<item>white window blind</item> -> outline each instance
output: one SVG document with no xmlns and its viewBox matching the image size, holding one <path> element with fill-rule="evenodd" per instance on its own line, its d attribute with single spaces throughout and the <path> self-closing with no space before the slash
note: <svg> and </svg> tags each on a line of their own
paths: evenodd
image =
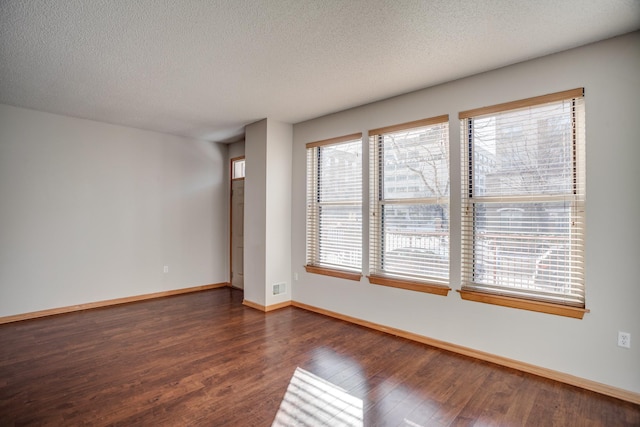
<svg viewBox="0 0 640 427">
<path fill-rule="evenodd" d="M 585 150 L 583 89 L 575 90 L 460 113 L 462 141 L 463 176 L 462 213 L 462 269 L 463 289 L 580 307 L 584 307 L 584 252 Z"/>
<path fill-rule="evenodd" d="M 449 273 L 449 149 L 448 116 L 438 117 L 370 131 L 370 281 L 376 283 L 376 277 L 382 277 L 444 285 L 448 283 Z"/>
<path fill-rule="evenodd" d="M 342 137 L 307 144 L 307 266 L 356 272 L 361 272 L 362 256 L 362 134 L 354 134 Z"/>
</svg>

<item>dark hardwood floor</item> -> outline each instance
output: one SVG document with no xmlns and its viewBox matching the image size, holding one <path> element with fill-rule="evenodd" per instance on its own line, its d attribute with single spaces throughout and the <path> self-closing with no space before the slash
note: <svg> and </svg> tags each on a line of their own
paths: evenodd
<svg viewBox="0 0 640 427">
<path fill-rule="evenodd" d="M 242 292 L 224 288 L 213 290 L 8 324 L 0 326 L 0 426 L 24 425 L 219 426 L 359 425 L 364 426 L 640 426 L 640 406 L 455 354 L 292 307 L 265 314 L 241 305 Z"/>
</svg>

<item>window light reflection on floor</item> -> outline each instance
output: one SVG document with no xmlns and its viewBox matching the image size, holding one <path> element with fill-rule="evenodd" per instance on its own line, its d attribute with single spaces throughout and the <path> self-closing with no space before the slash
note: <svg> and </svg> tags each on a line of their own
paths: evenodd
<svg viewBox="0 0 640 427">
<path fill-rule="evenodd" d="M 364 412 L 362 400 L 350 394 L 343 389 L 301 368 L 297 367 L 290 381 L 273 423 L 272 427 L 309 426 L 330 426 L 363 427 Z"/>
</svg>

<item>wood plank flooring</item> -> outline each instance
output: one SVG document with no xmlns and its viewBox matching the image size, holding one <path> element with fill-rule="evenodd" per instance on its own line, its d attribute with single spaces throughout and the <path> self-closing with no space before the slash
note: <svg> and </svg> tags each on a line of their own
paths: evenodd
<svg viewBox="0 0 640 427">
<path fill-rule="evenodd" d="M 640 426 L 640 406 L 448 352 L 289 306 L 267 314 L 242 306 L 242 292 L 224 288 L 118 306 L 0 325 L 0 426 L 87 426 L 286 426 L 290 425 L 431 426 Z"/>
</svg>

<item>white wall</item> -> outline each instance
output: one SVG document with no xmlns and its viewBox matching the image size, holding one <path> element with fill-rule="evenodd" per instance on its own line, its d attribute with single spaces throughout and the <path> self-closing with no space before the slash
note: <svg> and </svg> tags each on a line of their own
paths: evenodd
<svg viewBox="0 0 640 427">
<path fill-rule="evenodd" d="M 266 255 L 266 305 L 271 305 L 291 299 L 291 197 L 292 155 L 292 125 L 270 120 L 268 121 L 267 174 L 266 181 L 267 185 L 266 234 L 267 248 Z M 272 285 L 276 283 L 285 283 L 286 292 L 273 296 Z"/>
<path fill-rule="evenodd" d="M 638 164 L 640 156 L 640 32 L 505 68 L 294 125 L 292 208 L 292 270 L 301 277 L 294 285 L 293 300 L 347 315 L 588 379 L 631 391 L 640 392 L 640 171 Z M 306 273 L 303 268 L 305 259 L 305 143 L 357 132 L 367 133 L 369 129 L 445 114 L 450 114 L 452 189 L 460 188 L 460 144 L 458 111 L 570 89 L 585 87 L 587 142 L 587 198 L 586 281 L 588 314 L 581 320 L 461 300 L 455 289 L 460 289 L 460 192 L 453 190 L 451 198 L 452 292 L 446 297 L 368 284 L 366 277 L 357 282 Z M 616 347 L 618 330 L 632 333 L 632 349 Z"/>
<path fill-rule="evenodd" d="M 245 155 L 245 142 L 244 140 L 236 142 L 227 145 L 228 149 L 228 154 L 229 160 L 233 158 L 241 157 Z"/>
<path fill-rule="evenodd" d="M 266 201 L 267 146 L 266 142 L 267 134 L 267 119 L 245 126 L 245 198 L 244 221 L 244 299 L 262 305 L 266 305 L 265 286 L 266 221 L 265 223 Z"/>
<path fill-rule="evenodd" d="M 244 255 L 244 299 L 265 306 L 291 300 L 291 193 L 292 125 L 279 122 L 269 119 L 265 119 L 247 126 L 245 130 L 245 144 L 246 166 L 245 182 Z M 271 292 L 274 283 L 285 283 L 287 291 L 276 296 Z"/>
<path fill-rule="evenodd" d="M 227 148 L 223 145 L 7 106 L 0 104 L 0 316 L 4 316 L 72 305 L 228 281 L 228 209 Z M 163 274 L 163 265 L 169 265 L 169 273 Z"/>
</svg>

